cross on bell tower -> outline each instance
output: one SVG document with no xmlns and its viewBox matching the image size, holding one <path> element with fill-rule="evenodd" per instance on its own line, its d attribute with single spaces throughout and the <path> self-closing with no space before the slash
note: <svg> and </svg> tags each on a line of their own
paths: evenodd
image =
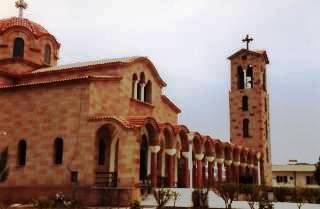
<svg viewBox="0 0 320 209">
<path fill-rule="evenodd" d="M 23 0 L 17 0 L 15 3 L 16 8 L 20 9 L 19 10 L 19 18 L 22 18 L 23 16 L 23 12 L 26 8 L 27 10 L 28 4 Z"/>
<path fill-rule="evenodd" d="M 249 46 L 250 42 L 251 42 L 255 39 L 251 38 L 249 38 L 249 37 L 248 33 L 245 38 L 245 39 L 242 40 L 242 42 L 246 42 L 246 49 L 249 50 Z"/>
</svg>

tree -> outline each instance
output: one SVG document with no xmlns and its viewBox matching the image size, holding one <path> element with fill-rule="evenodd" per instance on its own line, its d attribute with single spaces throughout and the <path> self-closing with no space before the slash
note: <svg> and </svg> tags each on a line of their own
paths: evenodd
<svg viewBox="0 0 320 209">
<path fill-rule="evenodd" d="M 307 201 L 304 194 L 305 192 L 305 190 L 301 188 L 296 188 L 295 191 L 294 195 L 294 199 L 297 205 L 298 209 L 301 209 L 302 207 L 306 202 Z"/>
<path fill-rule="evenodd" d="M 240 185 L 240 193 L 244 194 L 246 197 L 248 204 L 250 208 L 250 209 L 254 209 L 259 206 L 259 203 L 262 197 L 262 187 L 257 185 L 242 184 L 244 185 Z"/>
<path fill-rule="evenodd" d="M 0 182 L 2 182 L 6 181 L 9 174 L 9 169 L 7 165 L 8 161 L 8 147 L 6 147 L 0 154 Z"/>
<path fill-rule="evenodd" d="M 209 207 L 208 204 L 208 198 L 209 188 L 205 188 L 203 189 L 197 189 L 192 192 L 192 196 L 193 206 L 195 208 L 207 209 Z"/>
<path fill-rule="evenodd" d="M 157 189 L 159 190 L 155 190 L 154 189 L 153 194 L 157 203 L 158 204 L 157 209 L 161 209 L 165 207 L 165 206 L 169 201 L 172 197 L 172 192 L 168 189 Z"/>
<path fill-rule="evenodd" d="M 239 191 L 239 189 L 237 185 L 236 184 L 228 183 L 224 183 L 222 184 L 218 184 L 216 188 L 215 189 L 215 193 L 216 193 L 224 200 L 225 204 L 225 209 L 231 209 L 232 207 L 232 203 L 238 195 Z"/>
<path fill-rule="evenodd" d="M 317 164 L 316 165 L 316 169 L 314 173 L 314 178 L 317 184 L 320 185 L 320 158 L 319 156 L 319 160 Z"/>
</svg>

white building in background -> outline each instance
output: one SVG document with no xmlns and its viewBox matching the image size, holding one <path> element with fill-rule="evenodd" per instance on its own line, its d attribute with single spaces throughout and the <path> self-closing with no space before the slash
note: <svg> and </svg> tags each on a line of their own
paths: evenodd
<svg viewBox="0 0 320 209">
<path fill-rule="evenodd" d="M 288 164 L 286 165 L 272 165 L 272 183 L 274 187 L 295 187 L 316 188 L 320 188 L 320 186 L 315 182 L 314 177 L 314 172 L 316 168 L 314 164 L 301 163 L 297 163 L 299 162 L 295 160 L 290 160 Z"/>
</svg>

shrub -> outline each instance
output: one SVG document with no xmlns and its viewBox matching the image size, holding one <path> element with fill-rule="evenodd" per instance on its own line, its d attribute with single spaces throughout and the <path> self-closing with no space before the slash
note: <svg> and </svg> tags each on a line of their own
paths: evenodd
<svg viewBox="0 0 320 209">
<path fill-rule="evenodd" d="M 130 202 L 129 208 L 132 209 L 141 209 L 144 207 L 141 206 L 139 201 L 138 200 L 134 200 L 131 204 Z"/>
<path fill-rule="evenodd" d="M 160 188 L 162 189 L 154 190 L 153 194 L 157 203 L 158 204 L 157 209 L 162 209 L 168 202 L 171 199 L 172 195 L 171 190 L 167 189 L 166 189 Z"/>
<path fill-rule="evenodd" d="M 209 189 L 207 188 L 203 189 L 197 189 L 192 192 L 192 198 L 194 209 L 195 207 L 204 209 L 208 208 L 208 195 Z"/>
<path fill-rule="evenodd" d="M 230 183 L 226 183 L 222 184 L 218 184 L 215 189 L 214 191 L 224 200 L 225 204 L 225 208 L 228 209 L 232 208 L 232 203 L 236 197 L 237 197 L 239 192 L 239 188 L 238 185 Z"/>
</svg>

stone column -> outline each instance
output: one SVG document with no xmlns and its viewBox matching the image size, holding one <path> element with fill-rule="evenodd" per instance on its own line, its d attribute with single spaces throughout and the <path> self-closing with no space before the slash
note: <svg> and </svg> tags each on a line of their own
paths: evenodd
<svg viewBox="0 0 320 209">
<path fill-rule="evenodd" d="M 135 80 L 134 82 L 134 86 L 133 89 L 134 87 L 133 92 L 133 97 L 134 99 L 138 99 L 137 96 L 138 98 L 137 94 L 138 90 L 138 85 L 139 81 L 137 80 Z"/>
<path fill-rule="evenodd" d="M 198 188 L 202 188 L 203 186 L 203 165 L 202 161 L 204 157 L 204 154 L 200 153 L 201 154 L 195 154 L 196 164 L 196 187 Z"/>
<path fill-rule="evenodd" d="M 233 162 L 234 168 L 234 182 L 238 184 L 239 184 L 239 178 L 240 174 L 239 170 L 240 162 L 239 161 L 237 162 Z"/>
<path fill-rule="evenodd" d="M 218 174 L 218 183 L 222 183 L 222 165 L 224 161 L 224 159 L 222 158 L 220 158 L 216 160 L 217 164 Z"/>
<path fill-rule="evenodd" d="M 167 169 L 168 175 L 168 186 L 169 188 L 173 188 L 174 186 L 174 182 L 175 176 L 174 178 L 175 172 L 175 161 L 176 149 L 174 148 L 170 148 L 172 149 L 166 149 L 165 151 L 168 156 L 168 171 Z"/>
<path fill-rule="evenodd" d="M 206 159 L 208 163 L 208 184 L 209 188 L 213 187 L 214 185 L 214 158 L 215 160 L 214 156 L 209 156 L 207 157 L 206 158 Z"/>
<path fill-rule="evenodd" d="M 141 88 L 141 101 L 145 102 L 145 98 L 144 100 L 145 96 L 145 83 L 142 83 L 140 84 Z"/>
<path fill-rule="evenodd" d="M 156 146 L 149 146 L 149 149 L 151 153 L 151 181 L 152 187 L 156 188 L 157 186 L 157 171 L 158 173 L 157 164 L 157 154 L 160 150 L 160 146 L 158 145 Z"/>
<path fill-rule="evenodd" d="M 226 173 L 226 181 L 227 183 L 231 183 L 231 181 L 232 177 L 231 179 L 232 174 L 231 167 L 232 161 L 230 160 L 225 160 L 224 165 L 225 165 Z"/>
<path fill-rule="evenodd" d="M 190 179 L 189 169 L 189 165 L 188 167 L 189 161 L 188 163 L 189 159 L 189 152 L 182 152 L 183 166 L 183 183 L 186 188 L 190 186 L 190 182 L 189 177 Z"/>
<path fill-rule="evenodd" d="M 257 171 L 257 181 L 258 185 L 261 185 L 261 175 L 260 164 L 260 160 L 261 154 L 259 153 L 257 153 L 257 168 L 258 166 Z"/>
</svg>

